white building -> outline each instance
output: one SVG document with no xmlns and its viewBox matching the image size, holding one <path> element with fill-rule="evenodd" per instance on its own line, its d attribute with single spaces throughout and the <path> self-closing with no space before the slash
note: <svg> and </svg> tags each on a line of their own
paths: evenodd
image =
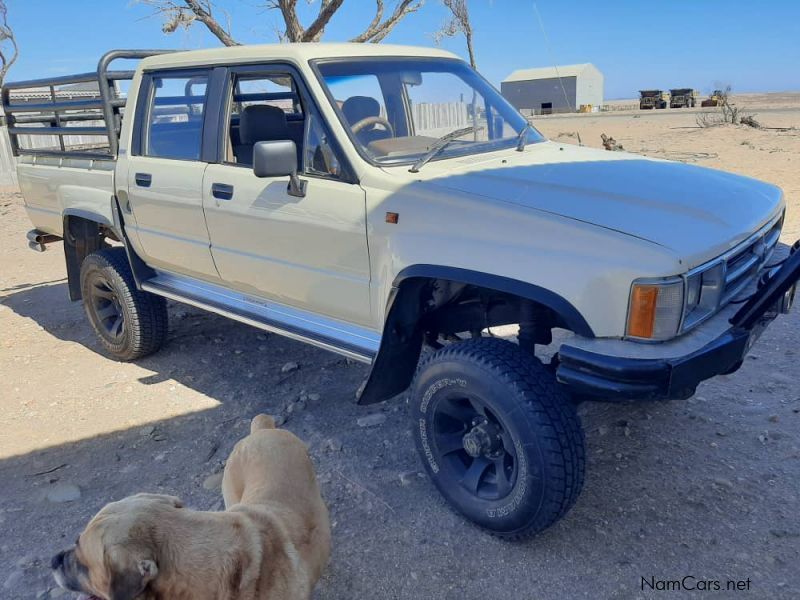
<svg viewBox="0 0 800 600">
<path fill-rule="evenodd" d="M 583 104 L 599 108 L 603 103 L 604 76 L 592 63 L 583 64 L 516 70 L 501 82 L 501 91 L 504 97 L 517 108 L 525 112 L 531 111 L 537 114 L 547 114 L 553 112 L 572 112 L 578 110 Z"/>
</svg>

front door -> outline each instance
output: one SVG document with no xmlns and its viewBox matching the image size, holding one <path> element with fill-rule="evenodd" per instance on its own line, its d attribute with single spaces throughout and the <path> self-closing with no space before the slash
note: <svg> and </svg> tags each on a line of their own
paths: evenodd
<svg viewBox="0 0 800 600">
<path fill-rule="evenodd" d="M 142 124 L 139 143 L 128 159 L 128 196 L 131 215 L 126 225 L 134 230 L 139 243 L 139 250 L 148 264 L 166 270 L 215 281 L 218 277 L 210 251 L 210 243 L 202 206 L 202 185 L 207 163 L 201 160 L 203 130 L 208 94 L 210 70 L 166 71 L 145 74 L 140 101 L 146 103 L 141 109 Z"/>
<path fill-rule="evenodd" d="M 228 110 L 221 124 L 223 162 L 207 166 L 203 180 L 203 202 L 214 262 L 227 286 L 250 295 L 355 324 L 371 324 L 369 291 L 370 273 L 366 230 L 365 191 L 345 174 L 325 126 L 301 85 L 298 75 L 286 66 L 232 68 L 228 88 Z M 252 169 L 252 148 L 257 141 L 292 139 L 297 146 L 299 175 L 307 181 L 305 196 L 299 197 L 288 194 L 288 177 L 257 178 Z"/>
</svg>

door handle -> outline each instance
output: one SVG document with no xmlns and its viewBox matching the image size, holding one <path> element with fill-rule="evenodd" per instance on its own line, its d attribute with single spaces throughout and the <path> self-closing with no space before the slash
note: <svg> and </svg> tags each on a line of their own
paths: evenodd
<svg viewBox="0 0 800 600">
<path fill-rule="evenodd" d="M 211 188 L 213 196 L 218 199 L 223 200 L 231 200 L 233 196 L 234 190 L 233 185 L 224 184 L 218 183 L 213 183 Z"/>
<path fill-rule="evenodd" d="M 140 187 L 150 187 L 152 180 L 152 175 L 148 173 L 135 173 L 135 179 L 136 185 Z"/>
</svg>

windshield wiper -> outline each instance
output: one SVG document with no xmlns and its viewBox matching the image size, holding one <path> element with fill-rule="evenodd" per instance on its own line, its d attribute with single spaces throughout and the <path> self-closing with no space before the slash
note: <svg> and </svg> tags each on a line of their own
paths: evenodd
<svg viewBox="0 0 800 600">
<path fill-rule="evenodd" d="M 518 135 L 517 140 L 517 144 L 516 149 L 518 152 L 522 152 L 526 146 L 527 140 L 527 133 L 533 129 L 530 123 L 526 123 L 526 124 Z"/>
<path fill-rule="evenodd" d="M 453 141 L 457 138 L 470 133 L 475 133 L 484 129 L 484 126 L 470 126 L 453 131 L 435 141 L 427 152 L 418 159 L 408 171 L 414 173 L 419 171 L 421 167 L 426 164 Z"/>
</svg>

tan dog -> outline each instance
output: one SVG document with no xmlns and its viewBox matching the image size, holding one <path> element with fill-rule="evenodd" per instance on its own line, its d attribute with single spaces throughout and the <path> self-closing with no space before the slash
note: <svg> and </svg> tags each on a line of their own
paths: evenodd
<svg viewBox="0 0 800 600">
<path fill-rule="evenodd" d="M 275 429 L 273 418 L 260 414 L 252 420 L 250 435 L 238 442 L 226 464 L 222 485 L 226 512 L 204 512 L 185 509 L 176 497 L 142 493 L 107 505 L 90 522 L 73 548 L 57 555 L 51 560 L 55 578 L 61 587 L 108 600 L 283 600 L 308 599 L 331 554 L 329 519 L 305 445 L 291 432 Z"/>
</svg>

